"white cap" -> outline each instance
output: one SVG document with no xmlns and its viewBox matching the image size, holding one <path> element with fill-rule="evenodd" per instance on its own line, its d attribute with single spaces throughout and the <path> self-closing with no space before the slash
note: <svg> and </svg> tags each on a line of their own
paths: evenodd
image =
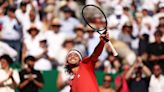
<svg viewBox="0 0 164 92">
<path fill-rule="evenodd" d="M 119 5 L 118 4 L 115 8 L 114 13 L 117 15 L 119 15 L 123 13 L 123 7 Z"/>
</svg>

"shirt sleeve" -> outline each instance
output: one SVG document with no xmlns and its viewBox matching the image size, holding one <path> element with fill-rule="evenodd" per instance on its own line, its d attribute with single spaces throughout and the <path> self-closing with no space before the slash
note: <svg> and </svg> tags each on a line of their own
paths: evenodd
<svg viewBox="0 0 164 92">
<path fill-rule="evenodd" d="M 2 47 L 3 50 L 4 48 L 5 53 L 11 55 L 9 56 L 13 57 L 17 56 L 17 52 L 15 50 L 5 43 L 1 43 Z"/>
<path fill-rule="evenodd" d="M 41 73 L 39 72 L 38 71 L 36 80 L 40 82 L 44 83 L 43 77 Z"/>
<path fill-rule="evenodd" d="M 24 76 L 23 71 L 20 71 L 19 74 L 20 79 L 20 83 L 24 81 L 25 80 L 23 76 Z"/>
<path fill-rule="evenodd" d="M 19 84 L 20 83 L 20 79 L 19 74 L 17 70 L 14 70 L 13 75 L 14 81 L 15 79 L 16 84 Z"/>
</svg>

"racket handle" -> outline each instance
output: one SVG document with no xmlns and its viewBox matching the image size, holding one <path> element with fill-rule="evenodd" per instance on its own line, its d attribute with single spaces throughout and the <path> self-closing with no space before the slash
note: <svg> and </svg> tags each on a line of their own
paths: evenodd
<svg viewBox="0 0 164 92">
<path fill-rule="evenodd" d="M 117 56 L 118 54 L 110 41 L 108 41 L 108 43 L 112 51 L 114 56 Z"/>
</svg>

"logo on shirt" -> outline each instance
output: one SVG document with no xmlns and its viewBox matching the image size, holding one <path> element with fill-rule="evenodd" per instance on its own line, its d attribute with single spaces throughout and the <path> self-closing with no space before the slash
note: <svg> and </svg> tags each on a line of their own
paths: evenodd
<svg viewBox="0 0 164 92">
<path fill-rule="evenodd" d="M 80 78 L 80 74 L 78 74 L 77 78 Z"/>
</svg>

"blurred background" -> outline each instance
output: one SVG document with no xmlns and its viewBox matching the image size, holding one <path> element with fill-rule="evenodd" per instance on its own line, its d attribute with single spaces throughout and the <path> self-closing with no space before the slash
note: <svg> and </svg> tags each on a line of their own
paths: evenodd
<svg viewBox="0 0 164 92">
<path fill-rule="evenodd" d="M 96 64 L 95 71 L 101 92 L 164 92 L 164 36 L 164 0 L 0 0 L 0 56 L 1 68 L 0 73 L 4 76 L 0 80 L 0 92 L 13 92 L 14 90 L 17 92 L 29 92 L 30 89 L 36 89 L 32 92 L 54 92 L 69 92 L 70 88 L 68 84 L 70 76 L 69 74 L 65 72 L 66 57 L 69 50 L 74 48 L 80 51 L 83 57 L 91 55 L 95 47 L 99 41 L 99 34 L 95 32 L 89 27 L 85 23 L 81 15 L 81 10 L 84 5 L 93 4 L 101 8 L 107 17 L 108 21 L 108 29 L 111 42 L 118 53 L 118 57 L 114 57 L 109 46 L 106 45 Z M 90 14 L 95 10 L 89 10 L 87 15 L 90 20 L 90 23 L 98 27 L 102 27 L 104 23 L 102 16 Z M 38 75 L 31 79 L 38 80 L 28 82 L 26 80 L 26 74 L 34 74 Z M 10 87 L 5 83 L 13 85 L 17 83 L 17 87 Z M 12 63 L 8 63 L 11 61 L 8 58 L 12 59 Z M 28 83 L 24 86 L 24 81 Z M 9 66 L 7 71 L 6 64 Z M 39 72 L 32 72 L 30 71 L 41 71 Z M 11 78 L 11 82 L 7 82 Z M 4 64 L 5 60 L 7 63 Z"/>
</svg>

